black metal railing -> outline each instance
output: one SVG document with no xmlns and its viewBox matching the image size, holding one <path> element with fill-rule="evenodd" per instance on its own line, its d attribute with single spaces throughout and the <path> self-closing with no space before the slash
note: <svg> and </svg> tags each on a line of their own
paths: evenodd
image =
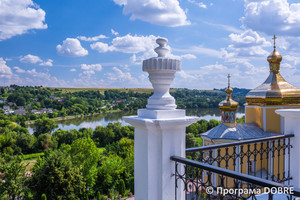
<svg viewBox="0 0 300 200">
<path fill-rule="evenodd" d="M 191 160 L 186 158 L 182 158 L 174 155 L 170 160 L 175 161 L 175 189 L 176 191 L 175 200 L 181 200 L 185 197 L 186 200 L 215 199 L 259 199 L 263 200 L 282 199 L 292 200 L 296 197 L 300 197 L 300 189 L 291 187 L 272 181 L 230 170 L 215 166 L 209 164 Z M 183 187 L 183 191 L 177 189 Z"/>
<path fill-rule="evenodd" d="M 227 143 L 211 145 L 200 147 L 186 149 L 186 157 L 199 162 L 227 169 L 244 174 L 246 174 L 281 183 L 289 184 L 289 180 L 291 179 L 290 172 L 290 150 L 292 147 L 290 142 L 290 138 L 294 137 L 293 133 L 288 135 L 282 135 L 264 138 L 240 141 L 231 143 Z"/>
</svg>

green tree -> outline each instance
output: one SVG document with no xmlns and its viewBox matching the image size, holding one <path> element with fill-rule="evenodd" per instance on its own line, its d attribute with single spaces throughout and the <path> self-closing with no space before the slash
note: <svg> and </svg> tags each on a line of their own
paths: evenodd
<svg viewBox="0 0 300 200">
<path fill-rule="evenodd" d="M 82 198 L 85 192 L 86 186 L 80 171 L 79 168 L 73 166 L 70 156 L 57 150 L 52 152 L 47 153 L 44 158 L 37 161 L 36 165 L 33 169 L 33 174 L 30 183 L 30 187 L 35 196 L 39 197 L 44 193 L 50 199 L 56 199 L 58 195 L 65 199 L 78 199 Z"/>
<path fill-rule="evenodd" d="M 34 126 L 35 127 L 34 130 L 34 135 L 37 137 L 42 134 L 47 133 L 51 134 L 54 129 L 58 127 L 58 126 L 54 120 L 47 118 L 41 118 L 43 119 L 39 119 L 35 121 Z"/>
<path fill-rule="evenodd" d="M 96 144 L 102 147 L 106 146 L 108 144 L 112 143 L 114 140 L 115 134 L 112 128 L 99 126 L 94 130 L 93 134 L 93 138 Z"/>
<path fill-rule="evenodd" d="M 2 196 L 3 198 L 8 199 L 15 199 L 19 198 L 22 194 L 25 186 L 26 176 L 25 178 L 26 165 L 22 163 L 22 160 L 20 156 L 10 157 L 5 156 L 4 161 L 4 163 L 0 163 L 0 181 L 1 185 L 0 190 L 0 197 Z"/>
<path fill-rule="evenodd" d="M 71 146 L 70 155 L 71 155 L 74 166 L 75 166 L 79 167 L 80 171 L 81 171 L 86 182 L 88 187 L 91 188 L 94 186 L 97 174 L 97 166 L 98 162 L 100 159 L 100 154 L 99 150 L 91 138 L 81 138 L 74 141 Z M 90 192 L 94 192 L 91 189 Z"/>
<path fill-rule="evenodd" d="M 67 144 L 71 145 L 73 142 L 74 141 L 78 138 L 78 131 L 74 129 L 73 129 L 69 131 L 67 130 L 58 130 L 53 133 L 53 138 L 57 141 L 58 145 L 58 149 L 62 144 Z"/>
<path fill-rule="evenodd" d="M 48 133 L 43 134 L 39 135 L 37 140 L 38 146 L 39 149 L 46 150 L 52 149 L 55 145 L 55 141 L 53 141 L 52 136 Z"/>
<path fill-rule="evenodd" d="M 211 119 L 208 123 L 208 130 L 209 130 L 215 127 L 216 126 L 218 126 L 221 122 L 214 119 Z"/>
<path fill-rule="evenodd" d="M 245 123 L 245 115 L 241 118 L 237 118 L 236 121 L 238 123 Z"/>
<path fill-rule="evenodd" d="M 187 133 L 186 136 L 186 148 L 196 147 L 200 146 L 199 142 L 198 142 L 192 133 Z"/>
<path fill-rule="evenodd" d="M 17 107 L 18 106 L 25 106 L 26 101 L 25 98 L 21 97 L 18 97 L 16 100 Z"/>
<path fill-rule="evenodd" d="M 111 188 L 117 188 L 119 181 L 124 173 L 126 168 L 124 165 L 122 158 L 116 155 L 111 155 L 107 157 L 102 157 L 101 166 L 99 167 L 97 181 L 97 187 L 102 191 L 107 194 Z"/>
</svg>

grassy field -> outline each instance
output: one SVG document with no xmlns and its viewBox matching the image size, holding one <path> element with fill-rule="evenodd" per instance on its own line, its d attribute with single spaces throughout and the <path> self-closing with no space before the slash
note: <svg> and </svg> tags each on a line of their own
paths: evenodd
<svg viewBox="0 0 300 200">
<path fill-rule="evenodd" d="M 153 92 L 153 89 L 151 88 L 111 88 L 93 87 L 75 87 L 63 88 L 59 88 L 49 87 L 53 89 L 58 89 L 62 90 L 63 94 L 64 93 L 80 91 L 90 91 L 88 90 L 96 91 L 100 91 L 102 93 L 107 90 L 118 90 L 127 92 L 131 90 L 134 92 L 143 93 Z"/>
</svg>

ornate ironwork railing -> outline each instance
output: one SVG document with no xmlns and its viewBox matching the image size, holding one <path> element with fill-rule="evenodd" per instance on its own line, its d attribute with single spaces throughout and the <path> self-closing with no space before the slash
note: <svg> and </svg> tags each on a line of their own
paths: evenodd
<svg viewBox="0 0 300 200">
<path fill-rule="evenodd" d="M 186 149 L 186 157 L 193 160 L 238 172 L 245 174 L 251 175 L 265 179 L 275 181 L 275 182 L 289 184 L 290 176 L 290 150 L 292 147 L 290 142 L 290 138 L 294 137 L 293 133 L 288 135 L 282 135 L 265 138 L 246 140 L 230 143 L 225 143 L 193 148 Z"/>
<path fill-rule="evenodd" d="M 300 189 L 296 188 L 288 187 L 282 184 L 250 175 L 244 174 L 205 163 L 191 160 L 186 158 L 182 158 L 174 155 L 170 160 L 175 161 L 175 181 L 176 193 L 175 200 L 181 200 L 185 197 L 186 200 L 219 199 L 229 200 L 234 199 L 259 199 L 263 200 L 284 199 L 291 200 L 296 198 L 294 197 L 300 197 Z M 177 191 L 179 184 L 183 184 L 184 191 Z"/>
</svg>

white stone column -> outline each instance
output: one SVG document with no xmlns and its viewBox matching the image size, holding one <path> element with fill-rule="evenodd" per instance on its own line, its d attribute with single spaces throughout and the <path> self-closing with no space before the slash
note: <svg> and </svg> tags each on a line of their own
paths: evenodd
<svg viewBox="0 0 300 200">
<path fill-rule="evenodd" d="M 143 61 L 143 71 L 149 72 L 149 77 L 154 89 L 154 94 L 148 99 L 147 109 L 138 109 L 138 116 L 123 117 L 124 120 L 135 127 L 135 147 L 134 151 L 135 155 L 134 161 L 135 177 L 135 200 L 175 200 L 175 177 L 173 175 L 175 171 L 175 163 L 169 159 L 173 155 L 185 157 L 185 127 L 200 119 L 197 117 L 189 117 L 185 115 L 185 110 L 176 109 L 175 99 L 169 93 L 170 86 L 173 81 L 175 73 L 181 69 L 181 61 L 165 57 L 169 50 L 165 46 L 168 39 L 161 38 L 156 41 L 160 46 L 155 49 L 158 57 L 151 58 Z M 184 200 L 183 184 L 179 184 L 177 191 L 177 200 Z"/>
<path fill-rule="evenodd" d="M 292 186 L 299 188 L 300 188 L 300 172 L 299 168 L 300 164 L 300 116 L 300 109 L 280 109 L 275 111 L 275 112 L 283 117 L 284 117 L 284 123 L 285 125 L 284 134 L 292 134 L 296 135 L 291 139 L 291 144 L 294 148 L 291 148 L 290 157 L 290 171 L 292 179 L 290 182 Z"/>
</svg>

